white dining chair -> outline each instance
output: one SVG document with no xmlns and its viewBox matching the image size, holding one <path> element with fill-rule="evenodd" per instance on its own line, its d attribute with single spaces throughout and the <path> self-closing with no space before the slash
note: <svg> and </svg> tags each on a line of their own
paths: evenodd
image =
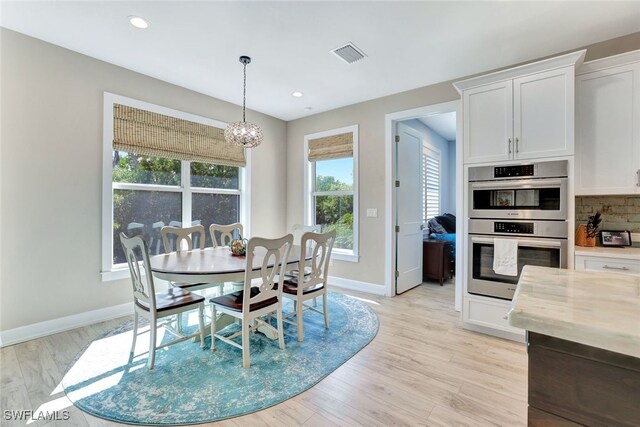
<svg viewBox="0 0 640 427">
<path fill-rule="evenodd" d="M 215 340 L 218 339 L 242 350 L 244 368 L 250 368 L 250 344 L 249 333 L 256 330 L 258 326 L 266 328 L 277 334 L 280 350 L 285 348 L 283 333 L 282 314 L 282 296 L 284 271 L 289 255 L 293 240 L 293 236 L 289 234 L 281 238 L 275 239 L 253 238 L 249 240 L 247 247 L 244 286 L 243 290 L 210 299 L 212 309 L 211 338 L 211 352 L 215 351 Z M 218 312 L 229 315 L 241 321 L 241 330 L 231 335 L 226 337 L 216 333 L 216 318 Z M 265 253 L 256 278 L 253 269 L 256 249 Z M 277 325 L 276 329 L 262 318 L 276 312 Z M 241 344 L 232 340 L 241 335 Z"/>
<path fill-rule="evenodd" d="M 166 254 L 174 251 L 179 252 L 183 250 L 193 250 L 194 244 L 198 246 L 199 249 L 205 249 L 205 230 L 203 225 L 195 225 L 194 226 L 182 228 L 181 227 L 169 226 L 162 227 L 161 231 L 165 252 Z M 183 245 L 183 241 L 186 245 L 186 249 Z"/>
<path fill-rule="evenodd" d="M 166 292 L 156 292 L 150 265 L 147 242 L 139 236 L 129 238 L 121 232 L 120 239 L 127 260 L 132 282 L 134 310 L 134 323 L 133 338 L 130 353 L 134 354 L 138 331 L 139 316 L 149 320 L 150 326 L 150 333 L 149 354 L 147 364 L 148 369 L 153 369 L 155 362 L 155 353 L 157 349 L 169 346 L 199 336 L 201 348 L 205 346 L 204 342 L 205 330 L 203 317 L 204 309 L 204 297 L 198 295 L 182 289 L 171 288 Z M 172 320 L 158 325 L 160 319 L 176 316 L 176 321 L 181 318 L 182 313 L 193 310 L 197 308 L 199 326 L 197 331 L 189 335 L 184 335 L 167 326 L 171 324 Z M 178 338 L 157 346 L 157 326 L 163 326 L 169 332 L 173 334 Z M 144 277 L 141 273 L 140 262 L 145 272 Z"/>
<path fill-rule="evenodd" d="M 223 246 L 227 246 L 231 241 L 237 238 L 242 238 L 243 234 L 243 228 L 242 224 L 238 223 L 235 223 L 226 225 L 216 224 L 211 224 L 209 228 L 211 238 L 213 247 Z"/>
<path fill-rule="evenodd" d="M 300 260 L 304 260 L 307 254 L 307 250 L 311 249 L 310 270 L 307 275 L 301 268 L 295 278 L 286 278 L 283 287 L 283 297 L 292 299 L 294 303 L 294 312 L 290 313 L 284 317 L 283 321 L 295 325 L 297 329 L 297 338 L 300 343 L 304 340 L 303 314 L 305 310 L 310 310 L 324 315 L 325 328 L 329 328 L 327 292 L 327 285 L 329 261 L 336 236 L 336 230 L 325 233 L 306 232 L 301 238 L 300 251 Z M 323 311 L 321 312 L 314 306 L 304 305 L 305 301 L 314 300 L 322 295 Z M 291 320 L 292 316 L 296 318 L 295 322 Z"/>
</svg>

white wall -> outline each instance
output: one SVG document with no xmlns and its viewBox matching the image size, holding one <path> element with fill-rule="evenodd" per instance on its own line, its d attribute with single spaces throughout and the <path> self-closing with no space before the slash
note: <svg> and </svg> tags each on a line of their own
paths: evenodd
<svg viewBox="0 0 640 427">
<path fill-rule="evenodd" d="M 131 302 L 131 283 L 127 280 L 101 282 L 101 187 L 103 95 L 106 91 L 182 111 L 227 122 L 241 118 L 240 107 L 103 62 L 2 28 L 1 33 L 1 145 L 1 219 L 2 251 L 0 285 L 0 332 L 36 323 Z M 285 233 L 286 177 L 286 122 L 249 110 L 248 117 L 263 128 L 265 135 L 264 143 L 252 151 L 252 234 L 271 237 Z"/>
<path fill-rule="evenodd" d="M 455 140 L 452 144 L 432 129 L 417 119 L 413 119 L 402 122 L 419 132 L 422 136 L 423 143 L 434 147 L 440 152 L 441 160 L 441 203 L 440 214 L 449 213 L 455 215 L 455 207 L 456 203 L 455 196 Z M 450 146 L 454 145 L 452 157 Z"/>
</svg>

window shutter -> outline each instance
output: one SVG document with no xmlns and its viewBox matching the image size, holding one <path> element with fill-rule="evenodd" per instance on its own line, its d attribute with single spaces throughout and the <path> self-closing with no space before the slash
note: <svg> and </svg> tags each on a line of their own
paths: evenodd
<svg viewBox="0 0 640 427">
<path fill-rule="evenodd" d="M 136 108 L 119 104 L 114 104 L 114 132 L 113 149 L 147 156 L 200 162 L 239 167 L 244 167 L 246 163 L 243 147 L 237 147 L 225 141 L 223 129 Z"/>
<path fill-rule="evenodd" d="M 424 186 L 423 211 L 425 216 L 424 220 L 425 222 L 434 217 L 440 215 L 440 159 L 423 152 L 423 168 Z"/>
<path fill-rule="evenodd" d="M 347 133 L 320 138 L 309 140 L 308 145 L 308 160 L 312 162 L 324 160 L 353 157 L 353 133 Z"/>
</svg>

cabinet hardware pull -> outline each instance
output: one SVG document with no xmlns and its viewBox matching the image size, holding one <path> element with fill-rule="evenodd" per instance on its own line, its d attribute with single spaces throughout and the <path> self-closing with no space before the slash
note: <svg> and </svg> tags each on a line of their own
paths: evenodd
<svg viewBox="0 0 640 427">
<path fill-rule="evenodd" d="M 603 267 L 604 269 L 608 269 L 621 270 L 626 271 L 630 270 L 629 268 L 625 267 L 616 267 L 605 265 Z"/>
<path fill-rule="evenodd" d="M 636 186 L 640 187 L 640 170 L 639 168 L 636 172 Z"/>
<path fill-rule="evenodd" d="M 511 147 L 512 141 L 510 137 L 508 140 L 508 152 L 510 155 L 512 151 Z M 639 171 L 640 173 L 640 170 Z"/>
<path fill-rule="evenodd" d="M 519 151 L 519 140 L 516 136 L 515 141 L 515 152 L 518 153 Z"/>
</svg>

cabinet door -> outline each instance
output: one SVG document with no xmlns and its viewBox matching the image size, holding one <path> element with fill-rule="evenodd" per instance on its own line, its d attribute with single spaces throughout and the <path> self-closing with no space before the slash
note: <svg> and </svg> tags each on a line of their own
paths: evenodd
<svg viewBox="0 0 640 427">
<path fill-rule="evenodd" d="M 581 195 L 606 194 L 631 194 L 639 191 L 637 172 L 640 166 L 640 62 L 585 74 L 577 76 L 576 141 L 576 194 Z"/>
<path fill-rule="evenodd" d="M 512 156 L 512 149 L 510 143 L 513 134 L 512 119 L 513 114 L 512 93 L 512 81 L 504 81 L 464 91 L 464 163 L 477 163 L 494 161 L 509 160 Z"/>
<path fill-rule="evenodd" d="M 514 141 L 515 159 L 526 159 L 570 155 L 574 155 L 574 67 L 566 67 L 514 79 L 513 83 L 514 101 Z"/>
</svg>

